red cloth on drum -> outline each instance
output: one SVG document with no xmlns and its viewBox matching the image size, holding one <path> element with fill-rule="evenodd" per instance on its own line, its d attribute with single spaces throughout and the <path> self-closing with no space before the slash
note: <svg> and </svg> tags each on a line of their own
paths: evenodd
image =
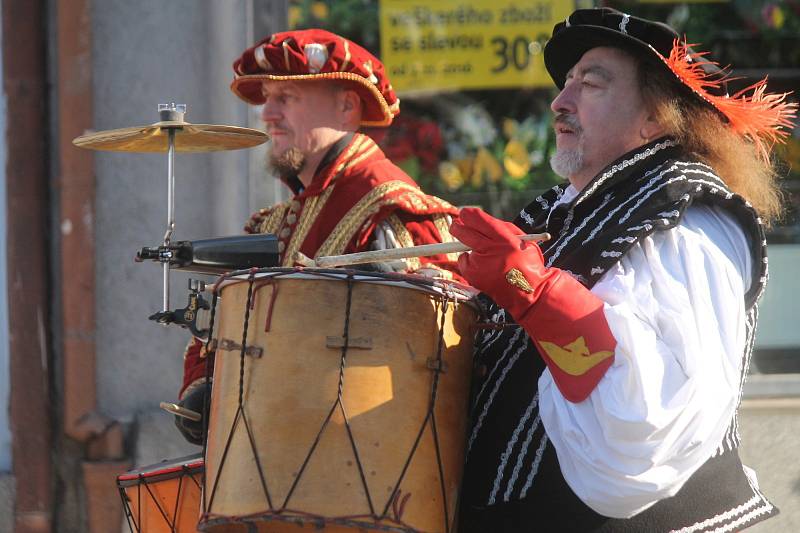
<svg viewBox="0 0 800 533">
<path fill-rule="evenodd" d="M 389 160 L 369 136 L 356 133 L 333 162 L 318 170 L 310 185 L 287 201 L 254 213 L 244 227 L 247 233 L 272 233 L 278 236 L 282 266 L 295 266 L 294 253 L 299 251 L 309 257 L 346 254 L 369 250 L 379 223 L 388 227 L 401 247 L 452 241 L 448 226 L 458 210 L 444 200 L 425 194 L 411 178 Z M 433 256 L 407 260 L 408 272 L 426 269 L 439 269 L 441 277 L 463 281 L 457 270 L 457 254 L 441 254 Z M 202 342 L 192 339 L 184 355 L 184 378 L 180 393 L 181 399 L 189 386 L 205 377 L 205 360 L 201 355 Z"/>
</svg>

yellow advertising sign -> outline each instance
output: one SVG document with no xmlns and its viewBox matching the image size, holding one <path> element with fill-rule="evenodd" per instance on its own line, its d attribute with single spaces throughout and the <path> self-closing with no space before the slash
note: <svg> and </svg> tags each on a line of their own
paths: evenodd
<svg viewBox="0 0 800 533">
<path fill-rule="evenodd" d="M 553 86 L 544 66 L 542 50 L 556 22 L 563 20 L 572 12 L 575 3 L 562 0 L 437 0 L 380 0 L 381 57 L 394 87 L 397 92 L 438 89 L 478 89 Z"/>
</svg>

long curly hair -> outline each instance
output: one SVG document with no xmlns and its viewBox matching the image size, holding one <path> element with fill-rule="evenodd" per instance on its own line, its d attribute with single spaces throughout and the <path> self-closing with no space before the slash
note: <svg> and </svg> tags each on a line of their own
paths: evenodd
<svg viewBox="0 0 800 533">
<path fill-rule="evenodd" d="M 778 169 L 773 157 L 764 158 L 758 148 L 750 139 L 735 132 L 727 125 L 727 121 L 723 115 L 694 95 L 662 69 L 640 61 L 638 71 L 639 84 L 644 101 L 653 111 L 657 122 L 690 153 L 713 168 L 730 189 L 741 196 L 753 206 L 765 224 L 769 226 L 774 221 L 779 220 L 783 212 L 781 191 L 778 181 Z M 770 145 L 768 156 L 772 155 Z"/>
</svg>

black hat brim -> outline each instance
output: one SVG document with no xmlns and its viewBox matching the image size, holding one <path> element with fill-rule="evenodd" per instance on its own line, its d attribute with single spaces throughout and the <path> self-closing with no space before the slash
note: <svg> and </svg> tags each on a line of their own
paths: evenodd
<svg viewBox="0 0 800 533">
<path fill-rule="evenodd" d="M 611 47 L 620 48 L 627 51 L 657 67 L 671 74 L 670 70 L 663 60 L 661 54 L 650 45 L 636 38 L 605 27 L 586 25 L 577 25 L 563 28 L 550 39 L 544 48 L 544 61 L 549 74 L 559 89 L 563 89 L 567 74 L 586 52 L 597 47 Z M 667 50 L 672 47 L 672 39 L 670 39 Z"/>
</svg>

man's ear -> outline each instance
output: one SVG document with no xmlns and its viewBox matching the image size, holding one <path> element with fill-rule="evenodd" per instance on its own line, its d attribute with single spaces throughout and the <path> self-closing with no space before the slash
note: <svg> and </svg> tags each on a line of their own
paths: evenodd
<svg viewBox="0 0 800 533">
<path fill-rule="evenodd" d="M 664 135 L 666 132 L 664 128 L 656 119 L 654 115 L 649 115 L 640 130 L 640 135 L 645 142 L 655 139 Z"/>
<path fill-rule="evenodd" d="M 356 129 L 360 126 L 362 111 L 362 101 L 358 94 L 352 90 L 341 90 L 337 96 L 337 105 L 343 119 L 343 124 L 350 126 L 355 125 Z"/>
</svg>

